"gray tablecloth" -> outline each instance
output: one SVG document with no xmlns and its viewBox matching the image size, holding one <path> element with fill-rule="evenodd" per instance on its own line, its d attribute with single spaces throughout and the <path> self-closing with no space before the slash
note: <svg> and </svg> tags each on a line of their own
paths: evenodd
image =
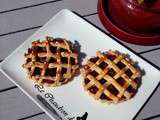
<svg viewBox="0 0 160 120">
<path fill-rule="evenodd" d="M 13 51 L 17 47 L 23 42 L 46 22 L 59 11 L 64 8 L 66 8 L 76 12 L 94 24 L 108 33 L 104 28 L 100 22 L 97 13 L 97 0 L 40 0 L 0 0 L 0 62 Z M 20 89 L 8 80 L 5 76 L 0 73 L 0 120 L 25 120 L 23 119 L 30 120 L 50 120 L 50 118 L 37 106 L 25 95 L 24 95 Z M 144 106 L 140 111 L 135 120 L 139 120 L 152 117 L 155 120 L 160 120 L 160 106 L 159 102 L 160 100 L 160 88 L 158 88 L 148 102 Z M 134 45 L 123 42 L 119 40 L 121 42 L 160 68 L 160 45 L 150 46 L 142 46 Z"/>
</svg>

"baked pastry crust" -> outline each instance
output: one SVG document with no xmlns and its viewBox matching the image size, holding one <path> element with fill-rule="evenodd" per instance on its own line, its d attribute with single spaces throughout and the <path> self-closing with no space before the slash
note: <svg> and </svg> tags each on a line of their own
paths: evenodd
<svg viewBox="0 0 160 120">
<path fill-rule="evenodd" d="M 36 41 L 32 42 L 32 47 L 28 49 L 28 52 L 24 55 L 26 59 L 26 60 L 25 64 L 21 65 L 27 70 L 28 77 L 36 82 L 40 84 L 43 84 L 47 86 L 59 86 L 71 80 L 71 79 L 76 73 L 79 66 L 78 63 L 78 54 L 76 49 L 73 44 L 69 41 L 65 39 L 61 38 L 46 37 L 46 40 L 41 42 L 40 41 Z"/>
<path fill-rule="evenodd" d="M 83 85 L 86 91 L 96 99 L 101 101 L 103 102 L 116 103 L 129 99 L 134 96 L 140 83 L 140 78 L 141 74 L 139 68 L 135 67 L 134 62 L 127 58 L 127 56 L 118 52 L 119 51 L 111 51 L 111 50 L 104 53 L 101 53 L 99 50 L 96 54 L 98 55 L 96 57 L 90 58 L 81 70 L 81 74 L 84 76 L 84 80 Z"/>
</svg>

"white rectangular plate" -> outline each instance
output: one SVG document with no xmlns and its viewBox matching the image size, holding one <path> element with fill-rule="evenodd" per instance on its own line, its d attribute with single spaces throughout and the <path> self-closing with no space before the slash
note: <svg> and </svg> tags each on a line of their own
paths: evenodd
<svg viewBox="0 0 160 120">
<path fill-rule="evenodd" d="M 81 18 L 70 11 L 65 9 L 61 11 L 56 15 L 46 24 L 35 33 L 29 38 L 10 55 L 1 63 L 1 71 L 25 93 L 42 109 L 53 119 L 56 117 L 50 109 L 54 108 L 61 117 L 66 120 L 80 120 L 76 117 L 81 116 L 85 117 L 81 120 L 116 120 L 120 118 L 122 120 L 131 120 L 136 114 L 157 86 L 159 82 L 160 75 L 160 71 L 144 60 L 140 57 L 135 54 L 122 45 L 117 42 Z M 71 40 L 73 43 L 76 39 L 80 43 L 81 47 L 81 52 L 85 52 L 87 56 L 83 62 L 85 62 L 89 57 L 94 56 L 97 50 L 101 50 L 103 51 L 111 49 L 112 50 L 117 50 L 124 53 L 128 54 L 133 60 L 138 62 L 138 64 L 145 72 L 145 74 L 142 78 L 142 83 L 136 95 L 133 99 L 117 104 L 111 104 L 109 105 L 95 100 L 86 93 L 83 88 L 82 83 L 83 79 L 80 75 L 67 84 L 59 87 L 50 88 L 39 86 L 26 78 L 26 71 L 21 67 L 24 62 L 24 54 L 27 49 L 31 46 L 31 42 L 39 39 L 44 41 L 45 36 L 62 37 Z M 43 105 L 37 98 L 38 94 L 40 99 L 40 97 L 44 98 L 45 102 L 49 103 L 48 110 L 47 105 Z M 87 111 L 88 115 L 85 114 Z"/>
</svg>

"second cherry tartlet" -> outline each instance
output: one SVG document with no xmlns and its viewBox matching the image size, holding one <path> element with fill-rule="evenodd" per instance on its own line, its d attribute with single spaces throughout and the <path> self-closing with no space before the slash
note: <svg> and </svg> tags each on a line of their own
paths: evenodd
<svg viewBox="0 0 160 120">
<path fill-rule="evenodd" d="M 137 91 L 140 81 L 141 74 L 139 69 L 134 64 L 131 60 L 127 58 L 127 56 L 116 51 L 109 51 L 102 53 L 99 50 L 96 57 L 93 57 L 89 59 L 82 69 L 81 72 L 84 78 L 83 85 L 86 91 L 92 96 L 96 99 L 102 101 L 102 102 L 117 103 L 122 101 L 127 100 L 134 96 Z"/>
</svg>

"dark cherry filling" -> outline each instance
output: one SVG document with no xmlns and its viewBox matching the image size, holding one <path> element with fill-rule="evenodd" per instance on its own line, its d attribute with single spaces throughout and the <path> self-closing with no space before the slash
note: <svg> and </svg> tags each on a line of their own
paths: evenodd
<svg viewBox="0 0 160 120">
<path fill-rule="evenodd" d="M 99 75 L 98 74 L 95 70 L 89 73 L 90 74 L 95 77 Z"/>
<path fill-rule="evenodd" d="M 129 69 L 125 72 L 128 77 L 131 77 L 133 74 L 131 70 Z"/>
<path fill-rule="evenodd" d="M 52 76 L 52 77 L 56 76 L 56 74 L 57 68 L 49 68 L 51 69 L 46 69 L 45 75 L 48 76 Z"/>
<path fill-rule="evenodd" d="M 36 68 L 34 69 L 33 76 L 38 75 L 42 74 L 41 73 L 41 69 L 36 67 Z"/>
<path fill-rule="evenodd" d="M 117 65 L 120 69 L 124 68 L 125 66 L 122 62 L 118 62 Z"/>
<path fill-rule="evenodd" d="M 60 52 L 68 52 L 68 50 L 63 48 L 60 48 Z"/>
<path fill-rule="evenodd" d="M 107 55 L 107 58 L 112 61 L 117 57 L 114 55 Z"/>
<path fill-rule="evenodd" d="M 44 63 L 46 61 L 46 57 L 38 57 L 37 55 L 36 60 L 38 62 Z"/>
<path fill-rule="evenodd" d="M 89 90 L 91 93 L 96 94 L 96 93 L 98 90 L 98 88 L 94 85 L 90 87 Z"/>
<path fill-rule="evenodd" d="M 107 63 L 103 62 L 102 61 L 99 65 L 99 66 L 101 69 L 105 69 L 107 67 Z"/>
<path fill-rule="evenodd" d="M 31 62 L 31 58 L 27 58 L 27 63 Z"/>
<path fill-rule="evenodd" d="M 139 78 L 135 78 L 134 81 L 135 83 L 139 84 L 140 83 L 140 79 Z"/>
<path fill-rule="evenodd" d="M 71 57 L 70 60 L 71 64 L 73 65 L 77 64 L 75 62 L 75 59 Z"/>
<path fill-rule="evenodd" d="M 60 82 L 64 82 L 65 80 L 66 79 L 61 79 Z"/>
<path fill-rule="evenodd" d="M 71 46 L 70 44 L 70 48 L 73 53 L 77 53 L 78 51 L 79 50 L 75 47 L 77 46 Z"/>
<path fill-rule="evenodd" d="M 64 57 L 61 57 L 61 62 L 64 63 L 68 63 L 68 58 Z"/>
<path fill-rule="evenodd" d="M 64 40 L 59 38 L 55 38 L 53 42 L 62 43 L 64 43 Z"/>
<path fill-rule="evenodd" d="M 126 90 L 130 93 L 132 93 L 132 97 L 136 92 L 136 89 L 135 89 L 130 85 Z"/>
<path fill-rule="evenodd" d="M 57 51 L 57 47 L 50 46 L 50 50 L 54 55 Z"/>
<path fill-rule="evenodd" d="M 32 54 L 37 55 L 38 51 L 38 48 L 40 48 L 36 46 L 32 46 L 31 51 Z"/>
<path fill-rule="evenodd" d="M 72 74 L 73 70 L 71 67 L 71 72 Z"/>
<path fill-rule="evenodd" d="M 99 80 L 99 82 L 103 85 L 105 82 L 106 84 L 106 80 L 102 78 L 102 79 Z"/>
<path fill-rule="evenodd" d="M 55 81 L 47 79 L 43 79 L 43 83 L 55 83 Z"/>
<path fill-rule="evenodd" d="M 97 62 L 99 58 L 97 57 L 93 57 L 95 58 L 90 58 L 90 61 L 94 63 L 96 63 Z"/>
<path fill-rule="evenodd" d="M 87 78 L 85 78 L 84 83 L 87 84 L 91 81 Z"/>
<path fill-rule="evenodd" d="M 38 45 L 37 50 L 38 54 L 40 52 L 46 52 L 46 48 L 44 47 L 39 47 Z"/>
<path fill-rule="evenodd" d="M 61 74 L 63 75 L 64 74 L 68 71 L 67 70 L 66 68 L 62 68 Z"/>
<path fill-rule="evenodd" d="M 28 48 L 28 54 L 32 53 L 32 49 L 30 48 Z"/>
<path fill-rule="evenodd" d="M 116 81 L 122 86 L 125 84 L 125 80 L 121 77 L 119 77 Z"/>
<path fill-rule="evenodd" d="M 125 99 L 126 97 L 124 95 L 120 98 Z"/>
<path fill-rule="evenodd" d="M 51 57 L 49 61 L 49 63 L 53 63 L 58 61 L 55 59 L 55 58 Z"/>
<path fill-rule="evenodd" d="M 112 77 L 117 73 L 111 68 L 111 69 L 106 73 Z"/>
<path fill-rule="evenodd" d="M 107 97 L 103 92 L 100 97 L 100 99 L 105 100 L 111 100 L 111 99 Z"/>
<path fill-rule="evenodd" d="M 114 95 L 116 96 L 119 92 L 112 84 L 110 85 L 109 85 L 107 89 Z"/>
</svg>

